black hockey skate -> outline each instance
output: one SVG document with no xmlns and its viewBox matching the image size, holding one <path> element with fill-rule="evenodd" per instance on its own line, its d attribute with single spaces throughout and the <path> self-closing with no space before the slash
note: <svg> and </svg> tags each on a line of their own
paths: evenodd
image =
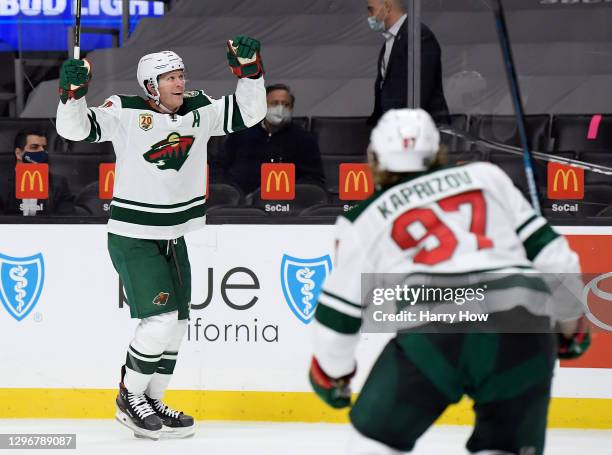
<svg viewBox="0 0 612 455">
<path fill-rule="evenodd" d="M 116 399 L 117 408 L 116 415 L 116 419 L 121 423 L 132 430 L 135 436 L 156 440 L 160 438 L 163 422 L 152 407 L 144 394 L 134 394 L 129 392 L 121 381 L 120 386 L 119 393 Z M 122 369 L 122 379 L 124 374 L 124 369 Z"/>
<path fill-rule="evenodd" d="M 187 415 L 182 412 L 174 410 L 166 405 L 160 400 L 151 398 L 145 395 L 146 399 L 156 414 L 163 422 L 163 427 L 161 433 L 161 438 L 186 438 L 194 435 L 195 429 L 194 420 L 192 416 Z"/>
</svg>

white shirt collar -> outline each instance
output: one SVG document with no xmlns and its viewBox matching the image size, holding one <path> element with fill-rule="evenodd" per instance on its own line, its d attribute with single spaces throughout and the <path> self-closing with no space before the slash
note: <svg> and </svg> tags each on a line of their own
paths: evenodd
<svg viewBox="0 0 612 455">
<path fill-rule="evenodd" d="M 385 38 L 387 40 L 393 37 L 394 38 L 396 37 L 400 29 L 407 17 L 406 13 L 399 18 L 393 26 L 384 32 L 382 33 Z"/>
</svg>

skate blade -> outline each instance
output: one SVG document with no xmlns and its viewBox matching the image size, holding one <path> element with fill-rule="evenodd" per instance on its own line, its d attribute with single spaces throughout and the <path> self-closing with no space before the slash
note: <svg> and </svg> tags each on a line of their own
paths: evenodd
<svg viewBox="0 0 612 455">
<path fill-rule="evenodd" d="M 133 424 L 130 418 L 118 409 L 115 416 L 116 420 L 120 423 L 128 428 L 134 432 L 134 436 L 140 439 L 148 439 L 157 441 L 160 438 L 161 430 L 156 431 L 146 430 L 139 427 Z"/>
<path fill-rule="evenodd" d="M 184 431 L 167 431 L 161 430 L 160 433 L 159 439 L 184 439 L 193 437 L 195 434 L 195 429 L 188 432 Z M 134 432 L 134 437 L 141 439 L 147 439 L 147 437 Z"/>
<path fill-rule="evenodd" d="M 195 434 L 195 425 L 191 425 L 193 426 L 187 427 L 175 428 L 164 426 L 160 432 L 160 439 L 183 439 L 193 437 Z"/>
</svg>

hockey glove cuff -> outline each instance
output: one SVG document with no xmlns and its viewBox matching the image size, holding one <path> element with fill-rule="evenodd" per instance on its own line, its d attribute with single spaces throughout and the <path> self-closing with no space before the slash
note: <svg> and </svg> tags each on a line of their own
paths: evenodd
<svg viewBox="0 0 612 455">
<path fill-rule="evenodd" d="M 61 103 L 65 104 L 68 99 L 79 99 L 86 95 L 88 89 L 88 85 L 91 79 L 91 65 L 89 61 L 83 60 L 70 59 L 64 62 L 60 70 L 59 89 Z"/>
<path fill-rule="evenodd" d="M 339 378 L 331 378 L 323 371 L 315 357 L 313 356 L 309 373 L 310 382 L 316 394 L 327 404 L 334 408 L 340 409 L 351 405 L 351 397 L 350 380 L 355 376 L 356 369 L 347 375 Z"/>
<path fill-rule="evenodd" d="M 232 71 L 237 77 L 242 78 L 246 77 L 256 79 L 264 74 L 264 69 L 260 54 L 260 50 L 261 46 L 259 41 L 245 36 L 239 36 L 227 42 L 228 51 L 227 56 L 230 67 Z"/>
<path fill-rule="evenodd" d="M 591 336 L 589 327 L 584 316 L 580 320 L 575 334 L 570 338 L 565 337 L 563 334 L 558 333 L 558 357 L 561 359 L 574 359 L 580 357 L 589 347 L 591 343 Z"/>
</svg>

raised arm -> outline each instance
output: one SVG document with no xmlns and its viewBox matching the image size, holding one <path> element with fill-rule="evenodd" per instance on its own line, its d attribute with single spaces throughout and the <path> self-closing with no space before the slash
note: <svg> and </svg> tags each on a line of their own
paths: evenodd
<svg viewBox="0 0 612 455">
<path fill-rule="evenodd" d="M 101 106 L 97 108 L 88 108 L 85 98 L 91 76 L 91 67 L 82 60 L 68 59 L 62 66 L 60 73 L 60 101 L 58 105 L 56 127 L 58 134 L 68 140 L 77 141 L 99 142 L 111 140 L 116 132 L 119 123 L 121 108 L 121 102 L 118 96 L 112 96 Z"/>
<path fill-rule="evenodd" d="M 215 114 L 211 120 L 210 127 L 211 135 L 216 136 L 228 134 L 248 128 L 263 120 L 267 110 L 265 88 L 263 76 L 264 72 L 260 54 L 260 45 L 259 41 L 243 36 L 239 36 L 228 42 L 228 51 L 227 55 L 230 67 L 233 73 L 239 78 L 235 93 L 212 101 Z"/>
</svg>

